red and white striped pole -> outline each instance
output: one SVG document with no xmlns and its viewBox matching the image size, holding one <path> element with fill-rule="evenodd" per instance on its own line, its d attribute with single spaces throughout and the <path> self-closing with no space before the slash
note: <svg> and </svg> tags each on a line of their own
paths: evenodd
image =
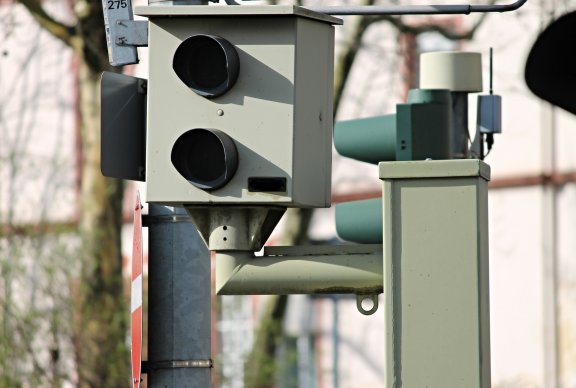
<svg viewBox="0 0 576 388">
<path fill-rule="evenodd" d="M 142 271 L 143 265 L 142 240 L 142 217 L 141 213 L 142 205 L 141 205 L 139 192 L 137 192 L 136 203 L 134 209 L 134 223 L 133 246 L 132 263 L 131 286 L 131 356 L 132 378 L 132 384 L 133 388 L 139 388 L 141 380 L 142 340 L 142 299 L 143 291 L 142 287 L 143 281 Z"/>
</svg>

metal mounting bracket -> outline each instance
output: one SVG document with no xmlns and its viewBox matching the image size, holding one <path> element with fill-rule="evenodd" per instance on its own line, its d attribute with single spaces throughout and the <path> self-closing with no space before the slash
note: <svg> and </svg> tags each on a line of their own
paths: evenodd
<svg viewBox="0 0 576 388">
<path fill-rule="evenodd" d="M 136 47 L 141 46 L 147 46 L 148 36 L 148 21 L 133 21 L 132 0 L 102 0 L 109 61 L 112 66 L 119 66 L 138 63 L 138 56 Z"/>
<path fill-rule="evenodd" d="M 117 20 L 116 23 L 117 24 L 115 41 L 118 46 L 129 46 L 144 47 L 148 46 L 148 21 L 122 20 Z"/>
<path fill-rule="evenodd" d="M 356 295 L 356 302 L 358 311 L 364 315 L 371 315 L 375 313 L 378 309 L 378 294 L 371 294 L 369 295 Z M 370 309 L 365 309 L 362 303 L 366 300 L 373 304 L 372 305 Z"/>
</svg>

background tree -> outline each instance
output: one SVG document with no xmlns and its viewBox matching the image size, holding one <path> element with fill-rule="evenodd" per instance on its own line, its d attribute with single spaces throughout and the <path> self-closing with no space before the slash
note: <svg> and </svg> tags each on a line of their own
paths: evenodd
<svg viewBox="0 0 576 388">
<path fill-rule="evenodd" d="M 78 255 L 81 269 L 79 278 L 71 287 L 70 293 L 74 296 L 72 332 L 79 386 L 103 387 L 120 386 L 126 384 L 129 375 L 128 354 L 126 343 L 128 317 L 122 283 L 122 267 L 120 245 L 120 235 L 123 186 L 121 181 L 104 178 L 100 172 L 99 162 L 100 158 L 99 141 L 100 128 L 99 79 L 102 71 L 117 71 L 108 65 L 108 60 L 101 2 L 80 0 L 74 3 L 74 17 L 72 22 L 65 22 L 50 12 L 41 0 L 21 0 L 21 4 L 27 9 L 40 26 L 71 49 L 77 59 L 78 69 L 78 98 L 81 147 L 81 170 L 79 220 L 77 227 L 80 240 Z"/>
<path fill-rule="evenodd" d="M 81 140 L 81 205 L 79 210 L 80 252 L 81 264 L 80 277 L 70 286 L 72 290 L 59 296 L 63 307 L 68 294 L 74 296 L 73 311 L 54 307 L 50 312 L 51 332 L 55 334 L 72 331 L 79 386 L 123 386 L 129 375 L 125 342 L 127 331 L 126 321 L 128 316 L 122 291 L 120 240 L 122 182 L 101 177 L 99 166 L 99 77 L 103 70 L 114 71 L 108 64 L 101 1 L 78 0 L 73 4 L 74 16 L 70 21 L 63 21 L 39 0 L 19 0 L 41 26 L 73 51 L 78 63 Z M 485 16 L 475 16 L 472 25 L 465 29 L 455 25 L 447 25 L 435 18 L 373 17 L 346 17 L 346 27 L 340 37 L 336 60 L 334 106 L 337 113 L 347 92 L 347 85 L 357 57 L 361 50 L 376 44 L 365 36 L 375 26 L 386 24 L 393 26 L 399 37 L 414 36 L 424 32 L 435 31 L 450 39 L 471 39 Z M 3 306 L 4 337 L 10 341 L 4 350 L 13 350 L 12 346 L 22 346 L 30 351 L 33 338 L 26 338 L 26 332 L 35 332 L 36 312 L 19 313 L 18 320 L 9 320 L 9 313 L 16 312 Z M 263 354 L 274 357 L 279 324 L 285 314 L 286 296 L 271 300 L 269 311 L 270 325 L 263 325 L 259 333 L 254 355 Z M 284 244 L 301 244 L 306 243 L 311 210 L 290 210 Z M 43 230 L 26 230 L 25 235 L 46 243 L 36 243 L 40 251 L 50 249 L 54 256 L 47 261 L 57 261 L 60 255 L 70 257 L 76 256 L 66 242 L 61 242 L 57 250 L 52 240 L 45 239 Z M 47 368 L 39 359 L 30 361 L 36 376 L 53 376 L 50 380 L 55 387 L 59 385 L 59 349 L 54 345 Z M 54 273 L 63 271 L 68 274 L 67 279 L 74 275 L 73 266 L 66 260 L 63 268 L 47 267 L 48 278 L 53 290 L 66 283 Z M 24 241 L 14 237 L 9 242 L 10 250 L 5 251 L 7 256 L 14 257 Z M 18 267 L 3 265 L 2 272 L 5 284 L 9 284 Z M 0 350 L 0 365 L 5 371 L 10 369 L 9 359 L 14 355 Z M 409 47 L 400 46 L 386 55 L 392 57 L 408 56 Z M 271 376 L 247 385 L 251 387 L 272 386 Z M 59 323 L 64 315 L 74 319 L 69 331 Z M 5 386 L 17 386 L 14 381 L 6 379 L 10 374 L 0 373 L 4 379 L 0 381 Z M 76 233 L 76 225 L 63 226 L 66 236 Z M 4 287 L 5 296 L 11 294 L 11 287 Z M 253 376 L 263 376 L 255 366 Z M 19 336 L 9 336 L 16 331 L 22 331 Z M 372 4 L 374 0 L 368 0 L 364 4 Z"/>
</svg>

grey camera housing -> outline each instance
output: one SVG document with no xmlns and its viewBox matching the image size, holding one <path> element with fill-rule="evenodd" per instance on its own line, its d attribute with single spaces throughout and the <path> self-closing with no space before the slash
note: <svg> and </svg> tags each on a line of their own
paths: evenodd
<svg viewBox="0 0 576 388">
<path fill-rule="evenodd" d="M 330 205 L 331 183 L 331 142 L 333 126 L 333 88 L 334 24 L 341 24 L 340 19 L 292 6 L 149 6 L 137 7 L 135 13 L 149 18 L 149 66 L 146 156 L 146 186 L 148 202 L 178 205 L 263 205 L 287 207 L 326 207 Z M 184 40 L 198 34 L 217 36 L 229 41 L 237 51 L 240 64 L 238 77 L 233 87 L 223 95 L 208 99 L 196 93 L 181 80 L 172 68 L 173 55 Z M 176 140 L 184 133 L 197 128 L 216 129 L 226 134 L 234 141 L 237 151 L 238 165 L 232 178 L 223 186 L 213 190 L 204 190 L 193 185 L 180 174 L 171 162 L 171 151 Z"/>
</svg>

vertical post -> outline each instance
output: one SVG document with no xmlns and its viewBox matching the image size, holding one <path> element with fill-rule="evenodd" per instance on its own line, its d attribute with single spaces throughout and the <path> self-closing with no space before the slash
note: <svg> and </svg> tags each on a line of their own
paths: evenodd
<svg viewBox="0 0 576 388">
<path fill-rule="evenodd" d="M 211 383 L 211 313 L 210 307 L 211 275 L 210 253 L 207 249 L 190 217 L 184 209 L 149 204 L 149 257 L 148 358 L 150 366 L 148 373 L 148 384 L 149 388 L 160 387 L 210 387 Z M 147 4 L 182 5 L 207 5 L 209 0 L 149 0 Z M 154 369 L 154 363 L 165 363 L 169 368 Z M 210 367 L 206 367 L 205 361 L 209 361 Z"/>
<path fill-rule="evenodd" d="M 452 92 L 453 131 L 453 136 L 452 143 L 453 147 L 452 152 L 452 158 L 458 159 L 467 158 L 469 157 L 469 143 L 470 139 L 468 125 L 468 92 Z"/>
<path fill-rule="evenodd" d="M 333 388 L 340 388 L 340 372 L 339 367 L 340 363 L 339 359 L 340 351 L 340 342 L 339 319 L 340 310 L 339 307 L 339 295 L 332 295 L 333 309 L 332 313 L 333 317 L 332 342 L 333 344 Z"/>
<path fill-rule="evenodd" d="M 449 387 L 490 388 L 490 370 L 487 183 L 490 173 L 489 166 L 478 160 L 428 161 L 380 163 L 380 177 L 383 181 L 383 279 L 385 303 L 385 371 L 387 388 L 408 387 L 444 388 Z"/>
<path fill-rule="evenodd" d="M 210 255 L 190 218 L 184 209 L 150 204 L 148 220 L 149 232 L 148 318 L 148 386 L 152 388 L 159 387 L 172 387 L 205 388 L 210 387 L 211 356 L 210 337 L 210 321 L 211 317 L 210 302 L 210 276 L 211 272 Z"/>
<path fill-rule="evenodd" d="M 558 279 L 558 204 L 557 187 L 553 185 L 544 185 L 542 189 L 542 219 L 543 223 L 542 266 L 542 298 L 543 340 L 544 386 L 559 387 L 560 370 L 559 357 L 559 335 L 558 316 L 559 312 Z M 553 177 L 557 170 L 556 144 L 558 140 L 557 133 L 558 129 L 556 107 L 542 101 L 542 114 L 541 125 L 548 130 L 542 132 L 541 143 L 543 166 L 543 173 Z"/>
</svg>

